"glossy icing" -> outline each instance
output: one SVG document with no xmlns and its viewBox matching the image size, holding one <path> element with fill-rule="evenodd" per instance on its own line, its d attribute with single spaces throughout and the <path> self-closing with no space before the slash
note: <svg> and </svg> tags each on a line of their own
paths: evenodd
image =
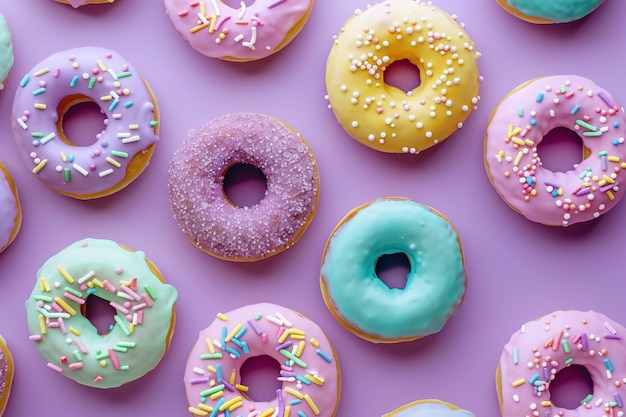
<svg viewBox="0 0 626 417">
<path fill-rule="evenodd" d="M 326 65 L 326 77 L 327 100 L 337 119 L 349 135 L 363 144 L 379 151 L 394 153 L 417 153 L 444 140 L 461 127 L 477 104 L 480 79 L 477 61 L 479 55 L 464 28 L 455 18 L 434 6 L 414 0 L 387 0 L 363 10 L 356 10 L 340 30 L 331 48 Z M 394 62 L 407 59 L 420 70 L 420 85 L 407 93 L 384 82 L 384 71 Z"/>
<path fill-rule="evenodd" d="M 275 255 L 295 243 L 306 229 L 315 212 L 319 190 L 319 178 L 316 161 L 310 149 L 300 134 L 277 119 L 266 115 L 251 113 L 239 113 L 220 116 L 191 132 L 174 154 L 170 163 L 168 184 L 171 207 L 176 221 L 189 240 L 199 248 L 219 258 L 236 261 L 252 261 Z M 249 164 L 261 170 L 267 179 L 266 196 L 257 204 L 250 207 L 237 207 L 228 200 L 223 189 L 223 177 L 230 167 L 239 163 Z"/>
<path fill-rule="evenodd" d="M 389 413 L 382 416 L 383 417 L 475 417 L 471 412 L 459 408 L 451 404 L 436 400 L 420 400 L 405 405 Z"/>
<path fill-rule="evenodd" d="M 12 384 L 14 372 L 14 363 L 10 352 L 4 338 L 0 334 L 0 416 L 2 416 L 8 401 Z"/>
<path fill-rule="evenodd" d="M 98 388 L 111 388 L 139 378 L 157 366 L 166 352 L 174 327 L 174 304 L 177 298 L 177 291 L 170 285 L 162 282 L 156 268 L 141 251 L 130 251 L 109 240 L 95 239 L 84 239 L 71 245 L 47 260 L 37 273 L 37 283 L 26 305 L 30 338 L 46 361 L 49 368 L 81 384 Z M 81 314 L 89 295 L 106 300 L 116 310 L 115 323 L 107 334 L 100 335 L 89 320 Z"/>
<path fill-rule="evenodd" d="M 15 187 L 12 183 L 9 174 L 4 165 L 0 161 L 0 252 L 2 252 L 13 240 L 21 225 L 21 218 L 22 220 L 19 198 Z"/>
<path fill-rule="evenodd" d="M 531 18 L 547 19 L 551 23 L 565 23 L 583 18 L 589 14 L 602 4 L 605 0 L 552 0 L 548 1 L 542 0 L 499 0 L 499 3 L 503 3 L 515 11 Z"/>
<path fill-rule="evenodd" d="M 485 161 L 487 172 L 493 185 L 504 200 L 514 209 L 533 221 L 548 225 L 560 225 L 565 226 L 594 219 L 613 208 L 622 197 L 620 184 L 626 177 L 626 145 L 623 140 L 626 133 L 626 114 L 616 103 L 611 94 L 588 79 L 573 75 L 559 75 L 533 79 L 519 86 L 503 99 L 493 111 L 485 136 Z M 567 172 L 553 172 L 543 167 L 537 148 L 544 136 L 557 127 L 567 128 L 579 135 L 589 155 Z"/>
<path fill-rule="evenodd" d="M 120 184 L 128 184 L 144 170 L 131 163 L 141 155 L 146 165 L 153 145 L 157 142 L 158 112 L 149 89 L 135 68 L 117 53 L 107 49 L 95 47 L 81 47 L 56 53 L 42 61 L 23 77 L 15 95 L 12 118 L 14 136 L 23 159 L 28 167 L 38 179 L 57 191 L 76 198 L 93 198 L 109 194 L 117 190 Z M 92 145 L 71 147 L 62 132 L 61 122 L 64 112 L 74 104 L 87 101 L 95 102 L 105 115 L 105 126 Z"/>
<path fill-rule="evenodd" d="M 368 340 L 376 342 L 394 342 L 414 339 L 438 332 L 457 309 L 462 301 L 466 286 L 463 252 L 456 230 L 441 214 L 430 208 L 409 199 L 397 198 L 381 198 L 354 209 L 337 226 L 328 240 L 322 261 L 321 272 L 321 282 L 325 303 L 338 320 L 354 333 Z M 410 268 L 404 288 L 389 288 L 375 273 L 376 262 L 384 254 L 404 253 L 409 260 Z"/>
<path fill-rule="evenodd" d="M 339 365 L 332 346 L 318 325 L 294 311 L 278 305 L 267 303 L 246 306 L 224 314 L 219 312 L 211 325 L 199 333 L 199 337 L 189 355 L 184 374 L 184 382 L 190 413 L 196 416 L 236 415 L 247 416 L 308 416 L 331 417 L 335 415 L 338 406 L 341 383 Z M 275 399 L 265 402 L 253 402 L 246 394 L 248 387 L 241 384 L 241 367 L 248 358 L 264 355 L 273 358 L 282 366 L 277 377 L 281 382 L 281 387 L 277 390 Z"/>
<path fill-rule="evenodd" d="M 509 342 L 505 345 L 500 359 L 497 378 L 497 385 L 502 417 L 539 416 L 562 416 L 577 417 L 618 416 L 623 414 L 623 382 L 626 375 L 623 337 L 626 333 L 626 328 L 598 312 L 569 310 L 553 312 L 523 325 L 512 336 Z M 593 383 L 593 392 L 584 398 L 579 406 L 573 410 L 557 407 L 550 400 L 550 385 L 560 370 L 573 365 L 584 366 L 590 375 Z"/>
<path fill-rule="evenodd" d="M 241 1 L 239 6 L 235 8 L 221 0 L 200 1 L 192 0 L 165 0 L 166 10 L 176 29 L 194 49 L 206 56 L 234 61 L 244 61 L 261 59 L 279 51 L 297 35 L 308 19 L 314 0 L 259 0 L 252 2 Z"/>
<path fill-rule="evenodd" d="M 11 33 L 5 16 L 0 13 L 0 91 L 4 89 L 4 82 L 7 77 L 9 72 L 13 65 L 14 59 L 12 41 Z"/>
</svg>

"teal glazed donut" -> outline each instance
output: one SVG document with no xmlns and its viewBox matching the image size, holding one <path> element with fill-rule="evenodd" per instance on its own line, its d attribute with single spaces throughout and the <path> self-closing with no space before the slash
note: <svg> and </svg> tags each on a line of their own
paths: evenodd
<svg viewBox="0 0 626 417">
<path fill-rule="evenodd" d="M 508 0 L 497 0 L 497 3 L 507 11 L 517 17 L 528 22 L 541 24 L 566 23 L 581 19 L 591 13 L 602 4 L 604 0 Z"/>
<path fill-rule="evenodd" d="M 392 343 L 414 340 L 440 331 L 462 302 L 466 287 L 466 278 L 464 256 L 458 233 L 452 224 L 440 213 L 432 208 L 403 197 L 386 197 L 369 202 L 350 211 L 334 229 L 326 244 L 322 260 L 320 282 L 323 297 L 327 307 L 339 323 L 356 335 L 366 340 L 377 343 Z M 376 274 L 376 263 L 382 255 L 405 253 L 411 267 L 404 288 L 389 288 Z"/>
</svg>

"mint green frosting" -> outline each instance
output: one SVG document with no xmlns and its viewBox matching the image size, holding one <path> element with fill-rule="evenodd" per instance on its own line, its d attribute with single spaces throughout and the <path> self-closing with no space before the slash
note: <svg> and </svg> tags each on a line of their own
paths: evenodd
<svg viewBox="0 0 626 417">
<path fill-rule="evenodd" d="M 456 231 L 448 221 L 426 206 L 408 199 L 379 199 L 362 208 L 348 221 L 342 225 L 330 239 L 321 269 L 321 278 L 325 281 L 329 297 L 339 316 L 361 331 L 381 339 L 414 338 L 438 332 L 460 304 L 465 291 L 466 279 L 462 249 Z M 377 260 L 384 254 L 404 253 L 409 260 L 410 268 L 404 288 L 390 288 L 377 276 L 375 271 Z"/>
<path fill-rule="evenodd" d="M 48 367 L 81 384 L 98 388 L 113 388 L 141 377 L 155 367 L 165 354 L 172 330 L 177 290 L 170 285 L 163 283 L 150 267 L 144 252 L 125 250 L 114 241 L 98 239 L 84 239 L 73 244 L 47 260 L 37 273 L 37 282 L 31 296 L 26 302 L 28 325 L 31 339 L 47 363 Z M 128 310 L 115 309 L 115 323 L 108 333 L 101 335 L 89 320 L 81 314 L 82 302 L 90 295 L 112 302 Z M 137 314 L 137 325 L 131 323 Z"/>
<path fill-rule="evenodd" d="M 474 415 L 467 410 L 459 409 L 452 409 L 445 404 L 430 402 L 421 402 L 409 407 L 394 415 L 394 417 L 474 417 Z"/>
<path fill-rule="evenodd" d="M 14 59 L 11 34 L 5 17 L 0 13 L 0 91 L 4 88 L 3 82 L 12 66 L 13 67 Z"/>
<path fill-rule="evenodd" d="M 601 4 L 604 0 L 507 0 L 508 5 L 526 15 L 551 20 L 557 23 L 565 23 L 579 19 L 590 13 Z"/>
</svg>

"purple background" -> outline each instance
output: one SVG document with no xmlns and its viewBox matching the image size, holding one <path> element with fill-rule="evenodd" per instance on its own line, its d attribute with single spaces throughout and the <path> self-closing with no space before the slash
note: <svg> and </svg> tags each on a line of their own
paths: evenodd
<svg viewBox="0 0 626 417">
<path fill-rule="evenodd" d="M 590 78 L 613 93 L 618 103 L 626 103 L 623 62 L 626 34 L 623 30 L 626 1 L 610 0 L 582 21 L 562 25 L 536 26 L 511 17 L 492 0 L 439 0 L 435 4 L 460 18 L 482 54 L 479 64 L 484 79 L 478 111 L 471 114 L 464 128 L 435 148 L 417 156 L 391 155 L 374 152 L 346 136 L 325 102 L 324 66 L 333 36 L 355 9 L 367 5 L 361 0 L 317 0 L 309 21 L 295 40 L 277 55 L 255 63 L 230 63 L 204 57 L 188 46 L 174 29 L 160 0 L 117 0 L 114 5 L 88 6 L 77 9 L 48 0 L 0 0 L 0 9 L 12 28 L 16 60 L 5 91 L 0 93 L 0 157 L 13 175 L 21 196 L 24 218 L 19 238 L 0 256 L 0 330 L 12 349 L 17 369 L 6 417 L 33 415 L 36 411 L 52 417 L 85 412 L 94 417 L 116 415 L 187 415 L 182 376 L 186 357 L 200 330 L 209 324 L 217 312 L 225 312 L 245 304 L 267 301 L 293 308 L 319 323 L 335 345 L 344 378 L 338 417 L 378 416 L 414 399 L 437 398 L 452 402 L 482 417 L 499 415 L 493 377 L 501 349 L 521 323 L 557 309 L 595 309 L 625 324 L 624 294 L 626 202 L 594 222 L 561 230 L 529 222 L 506 205 L 491 186 L 483 166 L 483 136 L 490 111 L 507 92 L 527 79 L 548 74 L 575 73 Z M 188 130 L 226 112 L 261 112 L 280 118 L 302 133 L 317 156 L 321 177 L 321 194 L 318 212 L 306 233 L 294 247 L 276 257 L 248 265 L 217 260 L 192 247 L 172 220 L 166 187 L 168 162 Z M 159 101 L 162 116 L 161 137 L 151 163 L 139 179 L 113 197 L 90 201 L 76 201 L 49 190 L 26 169 L 14 146 L 10 124 L 12 96 L 22 75 L 38 62 L 58 50 L 87 45 L 109 47 L 129 59 L 149 82 Z M 24 302 L 34 288 L 38 266 L 63 247 L 84 237 L 110 238 L 147 254 L 179 292 L 176 330 L 171 348 L 159 366 L 145 377 L 118 389 L 106 391 L 83 387 L 50 371 L 28 338 Z M 323 247 L 333 227 L 352 208 L 376 197 L 402 195 L 434 207 L 449 217 L 460 233 L 466 255 L 468 286 L 465 300 L 457 314 L 440 333 L 415 342 L 379 346 L 362 340 L 342 328 L 325 308 L 319 290 L 319 268 Z"/>
</svg>

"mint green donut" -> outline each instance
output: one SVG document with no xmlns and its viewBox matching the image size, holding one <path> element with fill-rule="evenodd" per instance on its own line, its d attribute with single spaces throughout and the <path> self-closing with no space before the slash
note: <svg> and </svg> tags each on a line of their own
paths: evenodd
<svg viewBox="0 0 626 417">
<path fill-rule="evenodd" d="M 557 23 L 565 23 L 580 19 L 589 14 L 603 3 L 604 0 L 499 0 L 505 1 L 508 6 L 524 15 L 534 18 L 543 19 Z"/>
<path fill-rule="evenodd" d="M 355 334 L 369 341 L 387 343 L 412 340 L 440 331 L 462 302 L 466 286 L 466 279 L 464 257 L 458 234 L 453 225 L 436 210 L 406 198 L 388 197 L 372 201 L 351 211 L 335 229 L 328 240 L 322 261 L 320 280 L 325 303 L 338 321 Z M 404 288 L 390 288 L 375 274 L 376 263 L 381 256 L 403 252 L 409 260 L 410 268 Z"/>
</svg>

